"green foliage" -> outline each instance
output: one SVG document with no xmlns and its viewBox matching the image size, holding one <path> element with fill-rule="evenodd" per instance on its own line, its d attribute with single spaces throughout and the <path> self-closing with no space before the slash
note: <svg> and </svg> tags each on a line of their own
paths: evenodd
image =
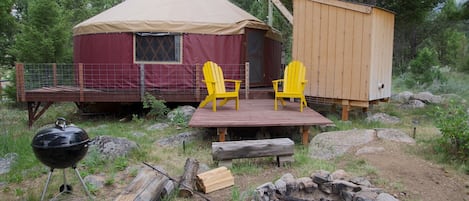
<svg viewBox="0 0 469 201">
<path fill-rule="evenodd" d="M 59 5 L 55 1 L 43 0 L 32 0 L 28 6 L 28 14 L 25 18 L 25 22 L 22 27 L 20 33 L 16 35 L 16 40 L 10 52 L 21 62 L 40 63 L 71 62 L 71 57 L 66 59 L 67 40 L 67 32 L 66 25 L 61 14 Z"/>
<path fill-rule="evenodd" d="M 13 42 L 13 38 L 16 31 L 17 25 L 14 17 L 9 12 L 12 8 L 15 1 L 13 0 L 4 0 L 0 1 L 0 65 L 13 65 L 14 59 L 6 50 L 11 46 Z"/>
<path fill-rule="evenodd" d="M 17 96 L 16 89 L 16 71 L 14 70 L 7 70 L 6 73 L 6 77 L 5 75 L 4 79 L 9 80 L 9 84 L 5 87 L 4 92 L 7 98 L 12 101 L 16 101 L 16 94 Z"/>
<path fill-rule="evenodd" d="M 435 126 L 440 130 L 442 135 L 439 141 L 440 148 L 444 151 L 450 156 L 452 155 L 458 158 L 463 160 L 467 160 L 469 156 L 469 115 L 467 112 L 466 108 L 463 104 L 452 101 L 444 108 L 440 107 L 436 108 L 435 121 Z"/>
<path fill-rule="evenodd" d="M 147 117 L 154 118 L 164 118 L 169 111 L 169 108 L 165 105 L 165 101 L 156 99 L 154 96 L 149 93 L 145 93 L 144 98 L 143 104 L 143 108 L 147 109 L 151 109 L 150 110 L 147 114 Z"/>
<path fill-rule="evenodd" d="M 417 57 L 410 62 L 410 66 L 409 71 L 411 76 L 408 80 L 407 84 L 410 88 L 416 85 L 427 85 L 431 84 L 435 79 L 444 83 L 444 79 L 438 67 L 439 63 L 436 52 L 432 49 L 426 47 L 419 50 Z"/>
<path fill-rule="evenodd" d="M 454 28 L 447 28 L 438 36 L 439 40 L 438 48 L 438 52 L 439 59 L 443 65 L 447 65 L 453 67 L 457 69 L 462 70 L 464 62 L 465 57 L 467 56 L 466 49 L 468 46 L 468 41 L 464 33 L 459 31 Z"/>
</svg>

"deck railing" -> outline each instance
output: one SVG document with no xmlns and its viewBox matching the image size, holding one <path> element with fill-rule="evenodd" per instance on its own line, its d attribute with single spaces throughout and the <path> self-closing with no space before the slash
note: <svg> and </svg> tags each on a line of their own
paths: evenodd
<svg viewBox="0 0 469 201">
<path fill-rule="evenodd" d="M 176 65 L 154 64 L 88 64 L 84 63 L 62 64 L 55 63 L 41 64 L 29 64 L 17 63 L 16 68 L 18 101 L 26 101 L 26 93 L 30 92 L 62 90 L 68 90 L 77 92 L 80 97 L 80 101 L 85 101 L 84 93 L 88 92 L 119 93 L 137 94 L 141 100 L 146 92 L 162 96 L 171 95 L 175 97 L 181 96 L 192 96 L 196 101 L 200 101 L 206 93 L 204 82 L 203 84 L 202 64 L 180 64 Z M 242 80 L 242 89 L 247 99 L 249 92 L 249 63 L 243 64 L 221 64 L 226 79 L 237 79 Z M 228 84 L 228 88 L 235 87 Z M 72 96 L 76 97 L 76 93 Z"/>
</svg>

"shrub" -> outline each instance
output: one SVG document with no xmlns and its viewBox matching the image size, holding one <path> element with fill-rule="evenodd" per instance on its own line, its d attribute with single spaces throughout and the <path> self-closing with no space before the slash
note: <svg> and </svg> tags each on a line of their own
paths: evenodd
<svg viewBox="0 0 469 201">
<path fill-rule="evenodd" d="M 419 50 L 417 57 L 410 62 L 410 70 L 409 68 L 410 75 L 410 79 L 407 80 L 406 84 L 411 88 L 417 85 L 429 85 L 433 83 L 431 82 L 437 81 L 444 82 L 445 80 L 443 76 L 438 67 L 439 63 L 437 54 L 435 50 L 431 48 L 426 47 Z"/>
<path fill-rule="evenodd" d="M 169 108 L 165 105 L 165 101 L 156 99 L 154 96 L 149 93 L 145 93 L 144 98 L 143 104 L 143 108 L 147 109 L 151 109 L 150 110 L 147 114 L 147 117 L 154 118 L 164 118 L 169 111 Z"/>
<path fill-rule="evenodd" d="M 466 160 L 469 155 L 469 116 L 464 105 L 451 100 L 446 108 L 437 107 L 435 116 L 436 126 L 440 131 L 442 135 L 438 142 L 443 151 L 458 158 L 462 160 Z"/>
</svg>

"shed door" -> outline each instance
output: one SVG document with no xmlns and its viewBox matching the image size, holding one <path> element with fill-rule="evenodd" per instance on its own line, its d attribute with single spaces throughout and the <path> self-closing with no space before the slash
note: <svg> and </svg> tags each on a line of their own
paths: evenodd
<svg viewBox="0 0 469 201">
<path fill-rule="evenodd" d="M 249 78 L 250 83 L 254 85 L 263 83 L 264 79 L 264 39 L 265 31 L 250 29 L 246 29 L 247 51 L 247 59 L 250 64 L 249 74 L 250 80 Z"/>
</svg>

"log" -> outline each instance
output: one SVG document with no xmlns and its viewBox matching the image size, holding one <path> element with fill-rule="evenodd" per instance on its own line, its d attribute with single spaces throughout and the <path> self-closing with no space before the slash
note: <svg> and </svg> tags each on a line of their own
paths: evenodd
<svg viewBox="0 0 469 201">
<path fill-rule="evenodd" d="M 227 168 L 223 166 L 218 168 L 217 168 L 198 174 L 196 178 L 196 184 L 198 189 L 205 193 L 208 193 L 221 189 L 234 185 L 234 178 L 231 173 L 231 171 Z"/>
<path fill-rule="evenodd" d="M 184 172 L 179 183 L 179 196 L 185 198 L 192 197 L 195 184 L 196 175 L 199 167 L 199 163 L 196 159 L 190 158 L 189 157 L 186 161 L 184 168 Z"/>
<path fill-rule="evenodd" d="M 234 141 L 220 142 L 212 142 L 212 156 L 214 161 L 221 161 L 229 165 L 230 159 L 246 158 L 250 158 L 270 156 L 277 156 L 278 166 L 286 162 L 292 162 L 294 157 L 290 157 L 294 154 L 294 143 L 291 139 L 287 138 L 277 138 L 275 139 L 251 140 Z"/>
<path fill-rule="evenodd" d="M 162 174 L 158 174 L 150 168 L 144 166 L 139 173 L 129 185 L 125 189 L 114 201 L 135 201 L 152 200 L 156 200 L 160 199 L 161 195 L 165 188 L 165 186 L 170 179 Z M 161 168 L 157 168 L 163 172 L 166 172 Z"/>
<path fill-rule="evenodd" d="M 291 139 L 287 138 L 278 138 L 274 139 L 254 140 L 231 141 L 223 142 L 212 142 L 212 155 L 214 160 L 222 160 L 242 158 L 250 158 L 268 156 L 273 156 L 294 155 L 294 143 Z"/>
</svg>

